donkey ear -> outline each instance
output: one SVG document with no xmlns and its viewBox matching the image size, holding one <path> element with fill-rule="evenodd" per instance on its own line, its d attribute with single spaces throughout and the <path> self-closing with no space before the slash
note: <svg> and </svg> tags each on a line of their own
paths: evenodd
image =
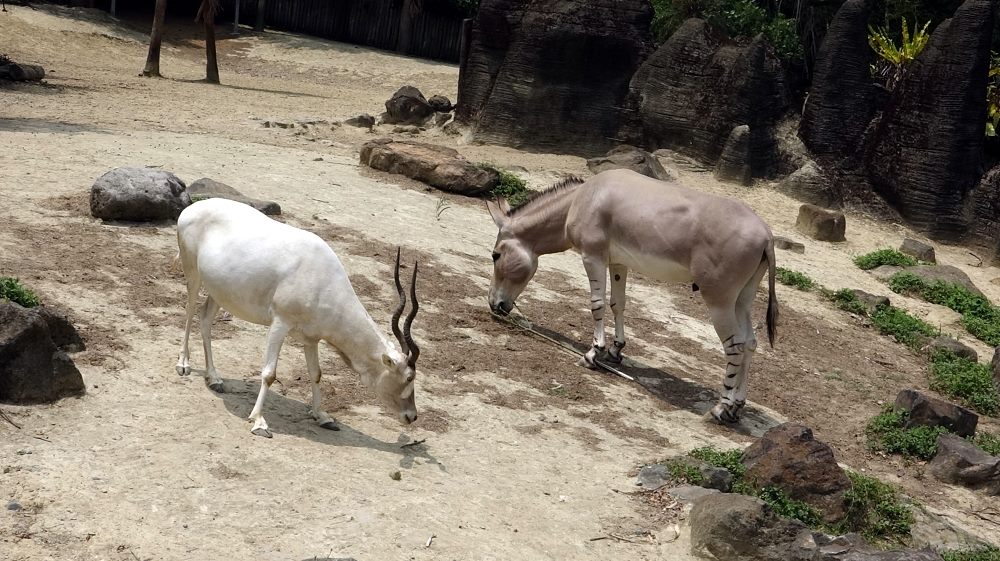
<svg viewBox="0 0 1000 561">
<path fill-rule="evenodd" d="M 499 197 L 497 201 L 500 209 L 505 215 L 509 215 L 511 208 L 508 202 L 505 198 Z"/>
<path fill-rule="evenodd" d="M 498 202 L 488 201 L 486 203 L 487 207 L 496 225 L 501 228 L 502 228 L 508 220 L 505 209 L 509 210 L 509 205 L 502 199 L 498 199 Z"/>
</svg>

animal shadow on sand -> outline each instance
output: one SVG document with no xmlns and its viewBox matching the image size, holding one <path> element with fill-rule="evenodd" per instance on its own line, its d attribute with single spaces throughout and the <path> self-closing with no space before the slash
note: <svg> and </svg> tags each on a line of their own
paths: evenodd
<svg viewBox="0 0 1000 561">
<path fill-rule="evenodd" d="M 682 378 L 643 363 L 626 355 L 621 365 L 615 365 L 616 369 L 634 378 L 636 382 L 655 397 L 675 407 L 698 414 L 715 423 L 709 412 L 719 398 L 719 394 L 691 380 Z M 726 428 L 747 436 L 759 437 L 772 428 L 783 422 L 749 401 L 742 412 L 740 422 L 736 424 L 724 424 Z M 562 334 L 534 323 L 532 329 L 569 347 L 576 349 L 582 356 L 589 348 Z M 606 374 L 614 377 L 613 373 Z"/>
<path fill-rule="evenodd" d="M 440 470 L 447 472 L 446 467 L 430 454 L 425 443 L 416 443 L 408 436 L 401 432 L 395 442 L 388 442 L 377 439 L 355 429 L 339 420 L 336 421 L 339 430 L 330 430 L 319 427 L 311 417 L 309 405 L 269 390 L 265 403 L 264 412 L 272 432 L 305 438 L 326 445 L 366 448 L 399 456 L 399 467 L 410 470 L 417 458 L 427 463 L 437 465 Z M 228 412 L 241 419 L 247 419 L 256 399 L 260 387 L 260 383 L 223 377 L 224 393 L 212 393 L 221 399 Z M 200 377 L 205 371 L 192 370 L 192 378 Z M 211 391 L 206 386 L 205 391 Z"/>
</svg>

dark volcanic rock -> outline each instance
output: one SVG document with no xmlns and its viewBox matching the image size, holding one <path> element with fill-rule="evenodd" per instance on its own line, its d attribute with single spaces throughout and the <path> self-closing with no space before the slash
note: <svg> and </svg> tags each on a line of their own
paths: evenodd
<svg viewBox="0 0 1000 561">
<path fill-rule="evenodd" d="M 173 174 L 165 171 L 147 168 L 119 167 L 99 177 L 91 188 L 90 205 L 92 216 L 106 220 L 141 221 L 175 220 L 183 209 L 191 203 L 185 184 Z"/>
<path fill-rule="evenodd" d="M 834 205 L 838 198 L 834 191 L 832 180 L 827 176 L 819 165 L 810 161 L 797 170 L 780 181 L 777 185 L 776 189 L 798 200 L 821 206 L 827 206 Z"/>
<path fill-rule="evenodd" d="M 417 88 L 410 86 L 403 86 L 385 103 L 386 111 L 385 124 L 409 124 L 422 125 L 436 112 Z"/>
<path fill-rule="evenodd" d="M 846 218 L 843 212 L 824 209 L 811 204 L 801 205 L 796 222 L 796 229 L 815 240 L 834 242 L 845 241 L 846 223 Z"/>
<path fill-rule="evenodd" d="M 785 69 L 761 36 L 744 46 L 731 43 L 700 19 L 689 19 L 659 49 L 644 62 L 632 80 L 630 87 L 629 109 L 634 109 L 634 122 L 630 123 L 625 135 L 637 137 L 636 143 L 651 149 L 670 148 L 713 164 L 718 161 L 727 140 L 735 127 L 746 124 L 750 130 L 750 166 L 753 176 L 769 175 L 776 165 L 775 127 L 791 109 L 792 97 Z"/>
<path fill-rule="evenodd" d="M 730 561 L 800 561 L 817 559 L 818 547 L 811 533 L 802 522 L 777 516 L 764 502 L 759 499 L 738 494 L 716 493 L 696 499 L 689 518 L 691 529 L 691 551 L 702 558 Z"/>
<path fill-rule="evenodd" d="M 978 353 L 972 348 L 949 336 L 939 336 L 927 343 L 926 348 L 933 353 L 935 351 L 947 351 L 959 356 L 970 360 L 974 362 L 978 362 Z"/>
<path fill-rule="evenodd" d="M 376 125 L 376 119 L 374 116 L 364 113 L 348 119 L 343 124 L 360 128 L 366 128 L 370 130 Z"/>
<path fill-rule="evenodd" d="M 936 257 L 934 247 L 930 245 L 911 238 L 904 238 L 899 250 L 903 253 L 911 256 L 921 261 L 929 263 L 936 263 Z"/>
<path fill-rule="evenodd" d="M 543 151 L 591 155 L 603 153 L 613 146 L 622 118 L 616 109 L 623 106 L 631 78 L 647 53 L 652 7 L 647 0 L 481 0 L 473 26 L 467 59 L 460 70 L 457 118 L 473 125 L 473 138 L 478 141 Z"/>
<path fill-rule="evenodd" d="M 867 173 L 876 191 L 912 225 L 936 239 L 959 240 L 965 236 L 969 228 L 968 215 L 964 211 L 965 198 L 980 180 L 984 135 L 985 95 L 993 21 L 993 7 L 990 0 L 967 0 L 955 13 L 954 17 L 938 26 L 925 49 L 913 62 L 893 94 L 874 129 L 867 157 Z"/>
<path fill-rule="evenodd" d="M 50 318 L 36 308 L 27 309 L 8 301 L 0 301 L 0 401 L 24 404 L 51 402 L 64 397 L 83 394 L 85 389 L 82 377 L 72 361 L 54 341 L 49 329 Z M 65 332 L 56 335 L 67 351 L 78 347 Z"/>
<path fill-rule="evenodd" d="M 975 244 L 983 246 L 988 250 L 990 261 L 995 265 L 1000 266 L 1000 166 L 996 166 L 985 174 L 971 197 L 970 204 L 974 219 L 973 230 L 970 237 Z"/>
<path fill-rule="evenodd" d="M 595 174 L 612 169 L 630 169 L 644 175 L 660 180 L 667 181 L 677 179 L 667 172 L 654 155 L 641 149 L 627 145 L 622 145 L 611 150 L 604 156 L 587 159 L 587 166 L 590 171 Z"/>
<path fill-rule="evenodd" d="M 834 537 L 826 536 L 815 532 L 814 536 L 819 546 L 820 555 L 816 561 L 942 561 L 941 556 L 931 548 L 925 548 L 918 550 L 900 550 L 884 551 L 873 548 L 859 534 L 850 534 Z"/>
<path fill-rule="evenodd" d="M 868 42 L 868 23 L 872 0 L 846 0 L 838 11 L 830 25 L 816 60 L 811 88 L 799 127 L 799 135 L 813 154 L 825 162 L 837 161 L 858 151 L 864 133 L 875 113 L 874 90 L 870 69 L 872 50 Z M 823 201 L 808 201 L 820 204 L 831 204 Z"/>
<path fill-rule="evenodd" d="M 446 191 L 471 196 L 476 196 L 491 190 L 499 183 L 499 175 L 495 170 L 477 166 L 466 160 L 455 150 L 451 148 L 416 142 L 395 142 L 390 139 L 380 139 L 364 143 L 360 155 L 361 163 L 375 169 L 403 175 L 423 182 Z"/>
<path fill-rule="evenodd" d="M 869 293 L 858 289 L 853 289 L 852 292 L 858 300 L 859 300 L 871 311 L 881 307 L 890 305 L 890 301 L 888 297 Z"/>
<path fill-rule="evenodd" d="M 978 415 L 965 408 L 911 389 L 904 389 L 897 395 L 894 405 L 895 409 L 909 412 L 905 428 L 910 428 L 918 426 L 944 427 L 960 436 L 970 436 L 974 434 L 978 423 Z"/>
<path fill-rule="evenodd" d="M 715 177 L 722 181 L 729 181 L 738 183 L 742 185 L 750 185 L 752 179 L 750 162 L 751 150 L 751 138 L 749 126 L 741 125 L 734 128 L 725 144 L 714 172 Z"/>
<path fill-rule="evenodd" d="M 450 112 L 454 108 L 452 102 L 447 97 L 440 95 L 433 95 L 428 101 L 428 103 L 433 110 L 437 112 Z"/>
<path fill-rule="evenodd" d="M 792 423 L 785 423 L 770 430 L 744 452 L 742 461 L 747 468 L 744 480 L 752 482 L 757 487 L 775 486 L 786 492 L 791 498 L 811 504 L 822 511 L 827 522 L 832 522 L 841 519 L 845 515 L 844 494 L 851 488 L 851 483 L 845 472 L 838 466 L 831 447 L 814 439 L 811 430 L 804 426 Z"/>
<path fill-rule="evenodd" d="M 985 488 L 989 494 L 1000 494 L 1000 457 L 991 456 L 970 442 L 956 435 L 946 433 L 938 437 L 938 452 L 928 465 L 932 474 L 941 481 L 960 484 L 974 488 Z"/>
</svg>

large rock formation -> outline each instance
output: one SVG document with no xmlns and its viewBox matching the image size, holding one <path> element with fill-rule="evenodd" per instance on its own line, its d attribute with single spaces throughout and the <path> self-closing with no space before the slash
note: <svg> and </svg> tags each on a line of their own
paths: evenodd
<svg viewBox="0 0 1000 561">
<path fill-rule="evenodd" d="M 689 19 L 640 67 L 631 83 L 629 105 L 632 117 L 623 133 L 648 149 L 670 148 L 713 164 L 718 160 L 733 129 L 746 124 L 750 131 L 750 165 L 753 176 L 769 175 L 777 164 L 774 128 L 792 106 L 792 96 L 784 68 L 761 35 L 745 46 L 737 45 L 699 19 Z"/>
<path fill-rule="evenodd" d="M 452 148 L 417 142 L 395 142 L 391 139 L 384 138 L 366 142 L 362 147 L 360 154 L 360 163 L 379 170 L 404 175 L 445 191 L 470 196 L 478 196 L 496 187 L 499 182 L 499 175 L 496 170 L 476 165 L 468 161 Z"/>
<path fill-rule="evenodd" d="M 961 240 L 967 233 L 969 223 L 963 207 L 966 196 L 979 183 L 986 112 L 986 90 L 993 22 L 993 7 L 990 0 L 967 0 L 952 17 L 938 26 L 925 49 L 910 65 L 910 69 L 900 82 L 871 133 L 872 141 L 868 148 L 866 170 L 876 192 L 900 212 L 909 223 L 936 239 Z"/>
<path fill-rule="evenodd" d="M 987 248 L 994 264 L 1000 265 L 1000 165 L 993 168 L 984 175 L 970 200 L 971 213 L 975 221 L 971 235 L 971 241 L 976 244 Z"/>
<path fill-rule="evenodd" d="M 592 155 L 603 153 L 613 145 L 620 123 L 619 111 L 627 94 L 629 81 L 648 50 L 652 6 L 644 0 L 482 0 L 472 30 L 468 55 L 460 70 L 457 118 L 473 125 L 474 140 L 537 150 Z"/>
<path fill-rule="evenodd" d="M 872 0 L 847 0 L 837 12 L 827 32 L 817 58 L 813 76 L 813 82 L 799 127 L 799 135 L 812 153 L 823 162 L 836 161 L 855 153 L 875 111 L 874 98 L 875 91 L 870 69 L 872 50 L 868 43 L 868 24 Z"/>
</svg>

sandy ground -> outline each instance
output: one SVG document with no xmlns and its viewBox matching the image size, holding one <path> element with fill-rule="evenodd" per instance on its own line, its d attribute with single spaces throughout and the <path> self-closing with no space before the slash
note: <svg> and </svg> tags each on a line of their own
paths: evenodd
<svg viewBox="0 0 1000 561">
<path fill-rule="evenodd" d="M 741 446 L 784 419 L 804 422 L 834 447 L 840 461 L 898 484 L 923 504 L 980 538 L 996 537 L 1000 512 L 982 495 L 929 482 L 920 466 L 874 456 L 864 446 L 863 425 L 903 386 L 927 389 L 925 361 L 816 297 L 778 286 L 783 316 L 777 348 L 761 347 L 753 370 L 748 417 L 737 431 L 703 421 L 721 383 L 722 354 L 699 297 L 688 288 L 634 279 L 626 312 L 634 384 L 574 367 L 572 356 L 491 320 L 484 305 L 495 228 L 480 202 L 444 195 L 412 182 L 358 168 L 357 149 L 373 134 L 348 127 L 264 128 L 263 120 L 322 119 L 331 123 L 366 111 L 372 114 L 403 83 L 455 98 L 457 67 L 281 33 L 219 37 L 223 86 L 204 85 L 200 43 L 190 27 L 175 24 L 167 37 L 159 80 L 137 77 L 145 58 L 145 22 L 115 22 L 96 12 L 15 8 L 0 16 L 0 52 L 47 67 L 47 85 L 20 85 L 0 90 L 0 274 L 19 276 L 46 302 L 69 311 L 89 344 L 75 359 L 87 384 L 87 396 L 40 407 L 3 407 L 22 429 L 0 423 L 0 500 L 20 502 L 23 511 L 0 511 L 0 559 L 296 559 L 335 557 L 366 559 L 688 559 L 687 530 L 676 539 L 664 522 L 671 513 L 655 512 L 631 495 L 635 466 L 702 445 Z M 386 414 L 331 351 L 321 351 L 327 407 L 343 426 L 339 433 L 319 429 L 307 416 L 308 389 L 300 346 L 287 343 L 265 411 L 275 439 L 252 437 L 245 419 L 255 395 L 264 328 L 236 320 L 215 322 L 215 352 L 227 393 L 213 395 L 197 376 L 177 377 L 173 369 L 182 334 L 184 290 L 180 274 L 167 270 L 176 247 L 173 226 L 104 224 L 89 217 L 87 195 L 94 178 L 119 165 L 157 165 L 190 182 L 205 175 L 282 204 L 287 222 L 317 232 L 337 250 L 375 321 L 385 327 L 392 303 L 389 273 L 395 246 L 421 261 L 422 310 L 413 327 L 423 346 L 417 397 L 421 419 L 405 429 Z M 852 265 L 853 255 L 898 244 L 908 230 L 851 213 L 846 244 L 805 241 L 793 229 L 798 204 L 762 184 L 750 189 L 721 184 L 680 158 L 666 160 L 684 181 L 702 190 L 743 198 L 780 234 L 807 243 L 805 255 L 779 252 L 779 265 L 804 272 L 830 288 L 852 287 L 890 295 L 885 285 Z M 519 306 L 536 323 L 577 343 L 588 340 L 587 285 L 576 254 L 548 256 Z M 463 140 L 430 130 L 419 137 L 454 146 L 471 159 L 518 167 L 538 186 L 570 173 L 588 174 L 582 159 L 466 144 Z M 961 266 L 994 301 L 1000 300 L 997 268 L 979 267 L 963 247 L 938 247 L 939 262 Z M 951 311 L 893 295 L 893 300 L 954 334 L 965 334 Z M 987 360 L 992 351 L 963 335 Z M 193 364 L 202 365 L 200 345 L 194 344 Z"/>
</svg>

